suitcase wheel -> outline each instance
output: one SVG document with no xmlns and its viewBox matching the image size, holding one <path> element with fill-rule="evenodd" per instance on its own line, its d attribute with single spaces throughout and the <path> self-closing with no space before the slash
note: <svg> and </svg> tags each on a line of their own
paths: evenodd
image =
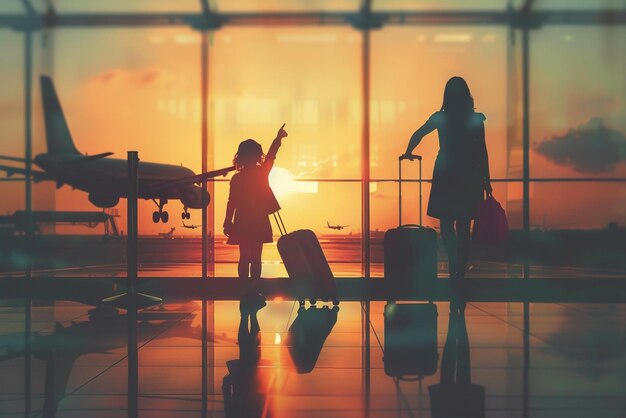
<svg viewBox="0 0 626 418">
<path fill-rule="evenodd" d="M 338 306 L 340 302 L 339 301 L 338 299 L 333 299 L 332 302 L 333 306 Z"/>
</svg>

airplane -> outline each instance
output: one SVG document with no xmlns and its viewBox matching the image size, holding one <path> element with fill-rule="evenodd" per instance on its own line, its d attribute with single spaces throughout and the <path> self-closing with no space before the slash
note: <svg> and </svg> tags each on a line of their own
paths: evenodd
<svg viewBox="0 0 626 418">
<path fill-rule="evenodd" d="M 340 230 L 345 229 L 343 228 L 350 226 L 348 225 L 331 225 L 327 220 L 327 228 L 335 230 Z"/>
<path fill-rule="evenodd" d="M 75 145 L 52 80 L 48 77 L 41 75 L 40 80 L 44 113 L 47 147 L 47 152 L 38 155 L 31 161 L 44 171 L 31 170 L 31 177 L 34 182 L 45 181 L 56 181 L 57 189 L 66 184 L 73 188 L 86 192 L 91 203 L 100 208 L 110 208 L 116 206 L 121 198 L 127 198 L 127 160 L 110 158 L 112 151 L 91 155 L 82 154 Z M 162 222 L 167 223 L 169 219 L 169 212 L 162 210 L 169 200 L 180 200 L 183 205 L 182 219 L 190 219 L 189 209 L 201 209 L 204 201 L 208 207 L 210 195 L 199 186 L 204 179 L 209 180 L 219 176 L 224 176 L 236 168 L 232 166 L 196 175 L 192 170 L 182 166 L 148 162 L 140 162 L 138 167 L 139 187 L 138 197 L 145 200 L 151 199 L 157 206 L 152 218 L 154 223 Z M 4 171 L 9 177 L 15 174 L 27 175 L 26 169 L 0 164 L 0 171 Z M 0 156 L 0 160 L 27 163 L 24 158 L 9 156 Z"/>
<path fill-rule="evenodd" d="M 195 229 L 200 227 L 202 225 L 188 225 L 183 222 L 182 225 L 184 228 L 191 229 Z"/>
<path fill-rule="evenodd" d="M 176 227 L 172 227 L 169 232 L 158 233 L 158 236 L 162 237 L 165 239 L 173 239 L 173 235 L 175 231 Z"/>
</svg>

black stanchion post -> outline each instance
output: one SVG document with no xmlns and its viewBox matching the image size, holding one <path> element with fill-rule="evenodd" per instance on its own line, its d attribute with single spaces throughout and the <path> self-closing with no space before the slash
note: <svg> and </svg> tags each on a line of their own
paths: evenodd
<svg viewBox="0 0 626 418">
<path fill-rule="evenodd" d="M 139 182 L 138 170 L 139 168 L 139 159 L 137 151 L 128 151 L 127 162 L 128 181 L 127 202 L 127 237 L 126 246 L 127 268 L 127 278 L 128 288 L 126 293 L 101 300 L 116 307 L 128 310 L 129 314 L 133 310 L 141 309 L 162 303 L 162 299 L 152 296 L 137 292 L 138 262 L 138 206 Z"/>
<path fill-rule="evenodd" d="M 138 368 L 137 337 L 137 307 L 135 302 L 136 292 L 136 284 L 138 269 L 137 264 L 138 240 L 138 215 L 137 211 L 138 201 L 138 164 L 139 160 L 137 151 L 128 151 L 127 163 L 128 181 L 127 216 L 127 274 L 129 283 L 127 300 L 128 306 L 127 310 L 128 340 L 128 389 L 127 393 L 128 403 L 128 414 L 129 418 L 134 418 L 138 416 Z"/>
<path fill-rule="evenodd" d="M 138 194 L 138 166 L 139 160 L 137 151 L 128 151 L 127 169 L 128 173 L 128 188 L 127 211 L 127 275 L 129 282 L 128 293 L 131 299 L 136 295 L 136 282 L 138 270 L 137 265 L 137 253 L 138 249 L 137 242 L 138 230 L 137 226 L 138 218 L 137 210 Z"/>
</svg>

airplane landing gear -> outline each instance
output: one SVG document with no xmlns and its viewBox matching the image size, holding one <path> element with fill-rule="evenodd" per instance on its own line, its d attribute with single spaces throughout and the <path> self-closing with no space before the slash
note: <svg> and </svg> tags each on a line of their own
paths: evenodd
<svg viewBox="0 0 626 418">
<path fill-rule="evenodd" d="M 186 220 L 190 219 L 191 216 L 189 212 L 187 207 L 184 207 L 184 211 L 181 213 L 181 217 L 183 220 L 188 219 Z"/>
<path fill-rule="evenodd" d="M 153 214 L 152 218 L 154 223 L 159 223 L 157 222 L 161 221 L 166 224 L 169 220 L 169 214 L 167 211 L 163 211 L 163 207 L 168 203 L 167 199 L 160 199 L 158 203 L 155 199 L 152 199 L 154 203 L 158 206 L 158 210 L 153 212 Z"/>
</svg>

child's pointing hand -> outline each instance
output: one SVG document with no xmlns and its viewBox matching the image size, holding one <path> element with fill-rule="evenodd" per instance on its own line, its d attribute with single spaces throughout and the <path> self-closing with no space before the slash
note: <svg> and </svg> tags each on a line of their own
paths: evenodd
<svg viewBox="0 0 626 418">
<path fill-rule="evenodd" d="M 276 138 L 279 139 L 281 139 L 288 136 L 288 134 L 284 129 L 286 123 L 284 123 L 278 131 L 277 134 Z"/>
</svg>

